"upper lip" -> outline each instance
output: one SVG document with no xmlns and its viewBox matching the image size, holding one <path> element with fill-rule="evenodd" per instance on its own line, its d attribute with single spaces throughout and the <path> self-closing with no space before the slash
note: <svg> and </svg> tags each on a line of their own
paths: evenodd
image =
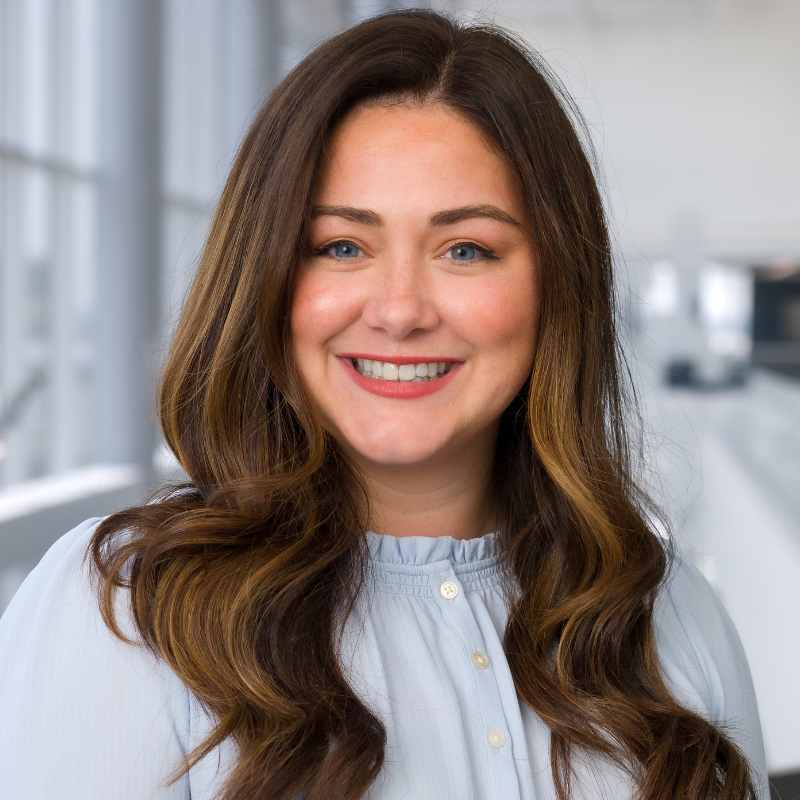
<svg viewBox="0 0 800 800">
<path fill-rule="evenodd" d="M 390 356 L 365 353 L 343 353 L 338 356 L 343 358 L 364 359 L 399 364 L 439 362 L 452 363 L 464 363 L 461 359 L 444 356 Z"/>
</svg>

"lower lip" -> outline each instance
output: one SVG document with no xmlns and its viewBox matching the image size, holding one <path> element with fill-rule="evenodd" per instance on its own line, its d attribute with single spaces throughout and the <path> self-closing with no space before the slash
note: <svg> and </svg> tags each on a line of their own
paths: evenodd
<svg viewBox="0 0 800 800">
<path fill-rule="evenodd" d="M 351 359 L 339 357 L 344 365 L 346 370 L 357 384 L 364 389 L 379 396 L 398 399 L 412 399 L 432 394 L 447 386 L 462 366 L 464 362 L 454 363 L 448 373 L 431 381 L 395 381 L 375 379 L 361 374 L 353 365 Z"/>
</svg>

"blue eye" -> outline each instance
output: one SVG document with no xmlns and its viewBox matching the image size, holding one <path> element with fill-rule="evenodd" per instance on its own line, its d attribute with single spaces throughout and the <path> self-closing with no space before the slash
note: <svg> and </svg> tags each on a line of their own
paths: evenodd
<svg viewBox="0 0 800 800">
<path fill-rule="evenodd" d="M 319 255 L 324 256 L 333 248 L 340 245 L 346 246 L 352 248 L 360 249 L 358 246 L 348 240 L 338 240 L 314 251 L 314 255 Z M 348 258 L 338 259 L 339 260 L 352 260 Z"/>
<path fill-rule="evenodd" d="M 489 250 L 471 242 L 461 242 L 452 246 L 449 250 L 470 248 L 479 252 L 483 258 L 479 259 L 469 259 L 465 262 L 462 262 L 456 259 L 456 263 L 470 263 L 471 261 L 487 259 L 488 260 L 493 260 L 498 258 L 496 254 Z"/>
<path fill-rule="evenodd" d="M 477 260 L 495 260 L 499 257 L 492 251 L 470 242 L 460 242 L 448 248 L 448 252 L 457 248 L 462 250 L 471 248 L 481 254 L 481 258 L 477 259 L 468 259 L 464 261 L 457 259 L 452 259 L 457 263 L 470 263 Z M 337 260 L 352 260 L 352 257 L 346 257 L 338 258 L 336 255 L 332 256 L 328 256 L 328 252 L 334 248 L 339 246 L 361 250 L 356 244 L 348 240 L 338 240 L 314 251 L 314 255 L 331 257 Z"/>
</svg>

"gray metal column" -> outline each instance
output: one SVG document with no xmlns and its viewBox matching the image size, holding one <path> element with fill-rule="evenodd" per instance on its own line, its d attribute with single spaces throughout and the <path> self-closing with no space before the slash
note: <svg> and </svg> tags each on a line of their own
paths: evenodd
<svg viewBox="0 0 800 800">
<path fill-rule="evenodd" d="M 250 0 L 232 0 L 221 9 L 221 52 L 222 105 L 219 116 L 222 125 L 221 138 L 221 152 L 225 157 L 225 170 L 229 169 L 236 150 L 263 100 L 277 81 L 279 66 L 279 50 L 281 39 L 280 9 L 276 0 L 265 0 L 255 3 Z"/>
<path fill-rule="evenodd" d="M 98 113 L 99 159 L 101 174 L 98 223 L 97 409 L 96 432 L 98 462 L 130 462 L 141 468 L 146 491 L 153 487 L 153 454 L 157 440 L 154 390 L 157 362 L 161 221 L 161 113 L 160 94 L 162 81 L 161 0 L 106 0 L 98 4 L 99 60 Z"/>
<path fill-rule="evenodd" d="M 259 85 L 258 94 L 259 100 L 264 100 L 282 78 L 281 67 L 281 45 L 285 38 L 285 25 L 281 12 L 279 0 L 262 0 L 257 6 L 258 22 L 257 22 L 260 45 L 258 52 L 258 59 L 255 65 Z"/>
</svg>

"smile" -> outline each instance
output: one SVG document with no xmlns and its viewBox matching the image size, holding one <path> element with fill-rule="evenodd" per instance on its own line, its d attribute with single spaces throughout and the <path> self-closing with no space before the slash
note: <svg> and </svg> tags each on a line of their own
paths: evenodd
<svg viewBox="0 0 800 800">
<path fill-rule="evenodd" d="M 389 366 L 395 369 L 388 369 L 388 377 L 384 378 L 361 373 L 350 357 L 338 357 L 351 378 L 360 388 L 378 396 L 397 399 L 412 399 L 429 395 L 439 391 L 449 385 L 463 366 L 463 362 L 446 364 L 443 373 L 436 369 L 436 374 L 432 376 L 429 374 L 411 377 L 408 368 L 415 369 L 415 365 Z M 402 377 L 399 370 L 403 370 Z"/>
</svg>

